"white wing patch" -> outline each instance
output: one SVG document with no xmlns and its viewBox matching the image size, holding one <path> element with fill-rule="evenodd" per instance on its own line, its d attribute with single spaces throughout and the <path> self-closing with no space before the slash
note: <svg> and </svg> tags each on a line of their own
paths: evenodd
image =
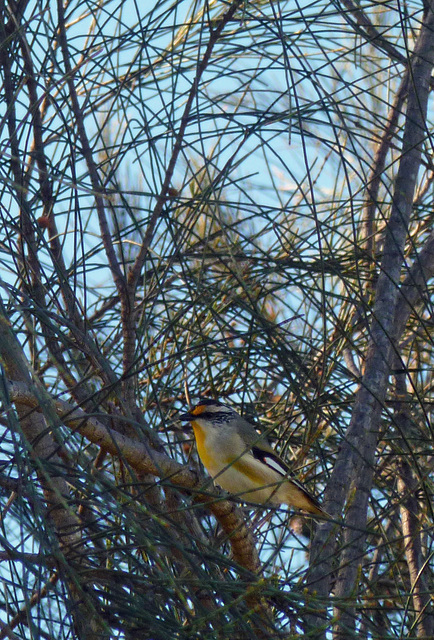
<svg viewBox="0 0 434 640">
<path fill-rule="evenodd" d="M 297 480 L 291 472 L 287 465 L 274 453 L 264 451 L 264 450 L 254 446 L 252 452 L 255 458 L 261 461 L 261 462 L 280 475 L 287 478 L 290 482 L 312 500 L 315 501 L 315 498 L 312 497 L 302 483 Z"/>
<path fill-rule="evenodd" d="M 276 457 L 268 455 L 265 452 L 261 460 L 263 463 L 283 476 L 286 476 L 288 470 Z"/>
</svg>

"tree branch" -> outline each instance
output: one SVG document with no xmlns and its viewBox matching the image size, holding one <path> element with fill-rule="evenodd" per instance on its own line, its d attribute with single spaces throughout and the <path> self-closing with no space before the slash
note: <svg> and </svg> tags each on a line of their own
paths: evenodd
<svg viewBox="0 0 434 640">
<path fill-rule="evenodd" d="M 2 305 L 0 302 L 0 355 L 7 375 L 14 378 L 34 390 L 34 401 L 51 416 L 49 429 L 43 413 L 28 410 L 28 405 L 19 399 L 14 403 L 19 419 L 22 432 L 27 446 L 34 461 L 39 481 L 43 490 L 46 507 L 46 519 L 51 522 L 56 533 L 61 553 L 58 557 L 58 570 L 65 576 L 73 603 L 72 614 L 83 639 L 94 640 L 101 637 L 100 619 L 93 609 L 87 606 L 84 592 L 77 581 L 69 579 L 71 568 L 87 561 L 87 552 L 83 544 L 81 534 L 81 522 L 72 509 L 68 485 L 61 471 L 63 464 L 58 454 L 59 445 L 54 436 L 57 417 L 50 414 L 44 389 L 36 380 L 33 385 L 29 372 L 28 366 L 6 316 Z M 7 394 L 4 403 L 8 404 Z"/>
<path fill-rule="evenodd" d="M 421 157 L 421 147 L 426 135 L 426 116 L 431 74 L 434 63 L 434 2 L 430 2 L 431 11 L 426 16 L 414 51 L 401 159 L 397 176 L 390 219 L 387 226 L 381 270 L 376 289 L 376 293 L 364 374 L 356 396 L 355 405 L 345 441 L 339 453 L 326 492 L 325 507 L 332 515 L 340 512 L 346 500 L 351 497 L 347 507 L 346 522 L 349 526 L 344 530 L 344 538 L 335 592 L 337 598 L 347 598 L 356 588 L 355 581 L 364 543 L 368 502 L 372 481 L 380 417 L 385 398 L 395 345 L 399 338 L 395 333 L 398 303 L 401 299 L 399 285 L 405 245 Z M 336 542 L 332 534 L 333 524 L 325 523 L 318 531 L 312 547 L 312 567 L 308 575 L 308 584 L 321 595 L 328 594 L 330 586 L 332 561 L 335 554 Z M 335 639 L 347 638 L 354 628 L 354 612 L 350 606 L 345 612 L 336 610 Z M 313 628 L 321 621 L 312 615 L 308 624 Z"/>
<path fill-rule="evenodd" d="M 232 18 L 243 0 L 234 0 L 213 29 L 210 25 L 210 37 L 202 59 L 198 65 L 196 76 L 190 88 L 178 131 L 176 135 L 172 152 L 158 198 L 148 224 L 144 238 L 134 264 L 129 271 L 127 279 L 128 287 L 128 294 L 130 301 L 134 299 L 137 283 L 153 238 L 157 223 L 162 213 L 177 161 L 182 148 L 192 106 L 199 89 L 201 79 L 208 65 L 215 46 L 222 34 L 225 27 Z M 123 361 L 124 373 L 127 377 L 125 384 L 131 388 L 131 382 L 129 378 L 135 351 L 135 319 L 130 310 L 125 308 L 122 313 L 124 345 L 124 356 Z M 126 393 L 129 398 L 133 392 L 130 388 Z"/>
<path fill-rule="evenodd" d="M 427 580 L 427 562 L 423 558 L 420 535 L 420 524 L 418 518 L 417 482 L 413 476 L 411 469 L 406 461 L 402 461 L 400 467 L 400 474 L 398 478 L 398 490 L 402 497 L 400 509 L 405 556 L 409 572 L 411 591 L 414 611 L 416 615 L 415 625 L 418 638 L 432 638 L 434 633 L 434 620 L 432 611 L 430 590 Z"/>
<path fill-rule="evenodd" d="M 50 400 L 53 407 L 62 423 L 112 455 L 121 458 L 140 474 L 150 474 L 179 488 L 191 490 L 200 494 L 195 498 L 202 503 L 205 501 L 206 505 L 218 520 L 224 531 L 228 534 L 233 550 L 234 557 L 240 565 L 255 573 L 260 566 L 252 535 L 248 532 L 239 508 L 233 503 L 220 499 L 217 491 L 214 497 L 200 491 L 205 483 L 209 484 L 209 480 L 199 478 L 196 473 L 162 453 L 149 448 L 144 444 L 132 439 L 104 425 L 96 418 L 88 415 L 82 410 L 67 402 L 58 400 Z M 11 400 L 35 411 L 42 411 L 40 402 L 25 383 L 11 381 L 7 384 Z"/>
</svg>

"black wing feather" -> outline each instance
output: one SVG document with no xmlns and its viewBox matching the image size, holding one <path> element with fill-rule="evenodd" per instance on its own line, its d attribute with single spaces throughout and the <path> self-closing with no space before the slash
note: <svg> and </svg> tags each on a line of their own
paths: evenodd
<svg viewBox="0 0 434 640">
<path fill-rule="evenodd" d="M 322 510 L 322 508 L 318 500 L 313 496 L 309 492 L 303 485 L 303 484 L 296 479 L 286 463 L 276 454 L 273 452 L 266 451 L 253 445 L 252 450 L 253 457 L 258 460 L 283 476 L 285 477 L 289 477 L 292 483 L 298 487 L 318 508 Z"/>
<path fill-rule="evenodd" d="M 252 448 L 253 457 L 260 461 L 268 466 L 272 467 L 275 471 L 279 471 L 280 466 L 282 475 L 290 474 L 290 469 L 279 456 L 273 452 L 266 451 L 254 445 Z M 270 461 L 274 462 L 274 465 L 269 463 Z"/>
</svg>

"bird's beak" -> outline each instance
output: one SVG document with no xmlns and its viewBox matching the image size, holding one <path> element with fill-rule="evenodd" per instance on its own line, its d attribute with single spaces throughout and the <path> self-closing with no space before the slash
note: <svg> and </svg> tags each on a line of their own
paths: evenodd
<svg viewBox="0 0 434 640">
<path fill-rule="evenodd" d="M 178 418 L 179 421 L 190 422 L 195 419 L 194 418 L 194 417 L 191 413 L 188 412 L 181 414 Z M 187 433 L 191 433 L 192 429 L 192 425 L 190 424 L 186 424 L 182 425 L 182 430 Z"/>
<path fill-rule="evenodd" d="M 191 413 L 187 412 L 183 414 L 181 414 L 178 418 L 178 420 L 183 421 L 190 421 L 194 420 L 194 416 Z"/>
</svg>

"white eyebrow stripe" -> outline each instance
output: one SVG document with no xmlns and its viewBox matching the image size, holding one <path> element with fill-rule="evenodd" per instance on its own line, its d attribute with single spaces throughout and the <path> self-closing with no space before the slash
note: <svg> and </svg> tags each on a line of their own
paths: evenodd
<svg viewBox="0 0 434 640">
<path fill-rule="evenodd" d="M 202 413 L 206 414 L 207 412 L 208 414 L 215 413 L 221 413 L 229 415 L 232 415 L 236 413 L 231 409 L 222 405 L 197 405 L 202 408 Z M 197 414 L 200 415 L 202 414 Z"/>
</svg>

